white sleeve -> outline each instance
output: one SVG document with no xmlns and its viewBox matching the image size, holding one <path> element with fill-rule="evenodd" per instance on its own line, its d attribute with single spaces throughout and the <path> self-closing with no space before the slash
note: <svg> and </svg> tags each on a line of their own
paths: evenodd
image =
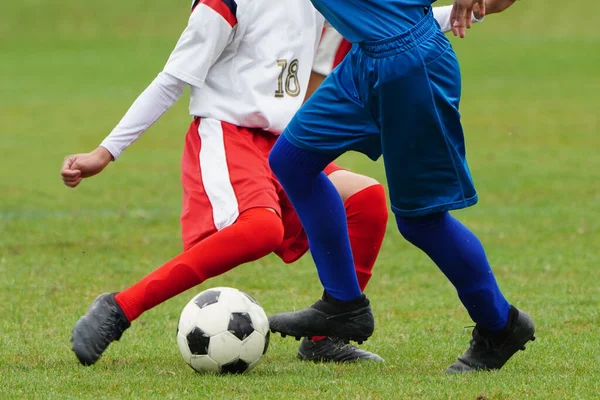
<svg viewBox="0 0 600 400">
<path fill-rule="evenodd" d="M 119 123 L 100 145 L 108 150 L 115 160 L 116 160 L 125 149 L 134 142 L 176 102 L 182 94 L 185 88 L 185 83 L 177 78 L 165 72 L 161 72 L 146 89 L 135 101 L 124 116 Z"/>
<path fill-rule="evenodd" d="M 214 5 L 215 1 L 197 0 L 187 26 L 170 56 L 163 70 L 147 88 L 136 100 L 119 123 L 100 145 L 106 148 L 116 160 L 125 149 L 134 142 L 176 102 L 182 94 L 187 84 L 201 88 L 208 71 L 221 54 L 233 35 L 233 29 L 237 22 L 234 11 L 217 7 L 220 11 L 216 11 L 205 3 Z"/>
<path fill-rule="evenodd" d="M 223 7 L 213 9 L 208 4 L 214 4 L 214 1 L 201 0 L 194 9 L 189 19 L 188 25 L 182 34 L 175 48 L 171 54 L 165 66 L 164 71 L 195 87 L 201 88 L 203 84 L 209 69 L 219 57 L 234 35 L 234 27 L 238 24 L 234 13 L 225 6 L 223 1 Z"/>
<path fill-rule="evenodd" d="M 452 4 L 448 6 L 441 6 L 432 8 L 434 17 L 437 21 L 440 26 L 441 30 L 445 33 L 451 31 L 452 27 L 451 25 L 450 16 L 452 8 Z M 483 21 L 484 18 L 478 19 L 473 15 L 471 20 L 475 23 Z"/>
</svg>

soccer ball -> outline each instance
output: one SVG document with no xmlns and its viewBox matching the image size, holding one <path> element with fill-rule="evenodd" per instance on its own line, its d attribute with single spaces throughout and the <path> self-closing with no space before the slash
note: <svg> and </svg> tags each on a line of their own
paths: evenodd
<svg viewBox="0 0 600 400">
<path fill-rule="evenodd" d="M 196 372 L 225 373 L 243 373 L 252 370 L 260 361 L 267 350 L 270 336 L 268 319 L 264 311 L 257 301 L 249 295 L 237 289 L 224 287 L 218 287 L 204 291 L 192 298 L 182 311 L 178 324 L 177 335 L 177 344 L 184 359 Z"/>
</svg>

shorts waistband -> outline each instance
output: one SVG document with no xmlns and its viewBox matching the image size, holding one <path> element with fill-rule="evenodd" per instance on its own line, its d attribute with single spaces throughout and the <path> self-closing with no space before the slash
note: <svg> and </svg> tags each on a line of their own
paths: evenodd
<svg viewBox="0 0 600 400">
<path fill-rule="evenodd" d="M 431 7 L 428 7 L 427 12 L 423 18 L 415 25 L 411 29 L 400 34 L 392 37 L 376 41 L 359 43 L 360 49 L 368 56 L 376 58 L 381 58 L 395 54 L 399 54 L 407 51 L 417 46 L 430 37 L 434 33 L 437 28 Z"/>
</svg>

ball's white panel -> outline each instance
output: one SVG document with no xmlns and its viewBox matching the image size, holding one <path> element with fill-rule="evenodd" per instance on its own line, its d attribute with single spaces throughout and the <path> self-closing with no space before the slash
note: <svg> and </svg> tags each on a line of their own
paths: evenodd
<svg viewBox="0 0 600 400">
<path fill-rule="evenodd" d="M 227 307 L 220 301 L 219 302 L 206 307 L 202 309 L 199 309 L 197 317 L 196 324 L 200 329 L 210 336 L 218 334 L 227 330 L 230 318 L 230 313 Z"/>
<path fill-rule="evenodd" d="M 231 312 L 243 312 L 247 310 L 248 306 L 248 301 L 245 295 L 236 289 L 231 289 L 229 290 L 223 290 L 221 297 L 219 300 L 219 304 L 227 308 Z"/>
<path fill-rule="evenodd" d="M 220 365 L 226 364 L 239 358 L 241 351 L 242 342 L 230 332 L 226 331 L 211 337 L 209 348 L 209 356 Z"/>
<path fill-rule="evenodd" d="M 191 300 L 184 308 L 180 316 L 178 325 L 178 329 L 183 335 L 187 335 L 193 328 L 197 326 L 197 322 L 198 322 L 200 318 L 200 314 L 201 310 Z"/>
<path fill-rule="evenodd" d="M 239 290 L 234 288 L 228 287 L 213 287 L 215 288 L 207 289 L 208 290 L 214 290 L 219 291 L 224 293 L 227 292 L 238 292 Z"/>
<path fill-rule="evenodd" d="M 247 298 L 251 303 L 256 304 L 260 306 L 259 302 L 252 296 L 248 293 L 241 291 L 239 291 L 243 293 L 246 298 L 247 296 Z"/>
<path fill-rule="evenodd" d="M 186 363 L 190 364 L 192 355 L 189 349 L 189 347 L 185 336 L 180 332 L 178 332 L 177 335 L 177 343 L 181 354 Z"/>
<path fill-rule="evenodd" d="M 248 312 L 251 318 L 253 323 L 254 329 L 261 333 L 263 336 L 266 335 L 269 330 L 269 325 L 268 318 L 264 310 L 258 305 L 250 302 Z"/>
<path fill-rule="evenodd" d="M 198 372 L 205 373 L 220 373 L 220 365 L 214 360 L 210 357 L 205 355 L 201 355 L 199 356 L 192 356 L 190 364 L 192 368 Z"/>
<path fill-rule="evenodd" d="M 245 360 L 249 365 L 260 359 L 262 356 L 265 345 L 265 337 L 259 332 L 255 331 L 242 342 L 241 348 L 240 359 Z"/>
</svg>

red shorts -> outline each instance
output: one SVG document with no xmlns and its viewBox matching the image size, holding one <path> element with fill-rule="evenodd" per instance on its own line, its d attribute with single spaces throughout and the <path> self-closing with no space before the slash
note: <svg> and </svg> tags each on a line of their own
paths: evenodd
<svg viewBox="0 0 600 400">
<path fill-rule="evenodd" d="M 183 246 L 186 250 L 208 236 L 234 223 L 240 214 L 249 209 L 258 207 L 274 209 L 281 217 L 284 227 L 284 240 L 275 253 L 286 263 L 293 262 L 308 251 L 308 241 L 298 218 L 281 186 L 268 166 L 268 155 L 278 137 L 264 130 L 243 128 L 228 123 L 206 118 L 195 118 L 191 124 L 186 135 L 182 164 L 183 204 L 181 218 Z M 342 168 L 332 163 L 324 170 L 327 175 Z"/>
</svg>

